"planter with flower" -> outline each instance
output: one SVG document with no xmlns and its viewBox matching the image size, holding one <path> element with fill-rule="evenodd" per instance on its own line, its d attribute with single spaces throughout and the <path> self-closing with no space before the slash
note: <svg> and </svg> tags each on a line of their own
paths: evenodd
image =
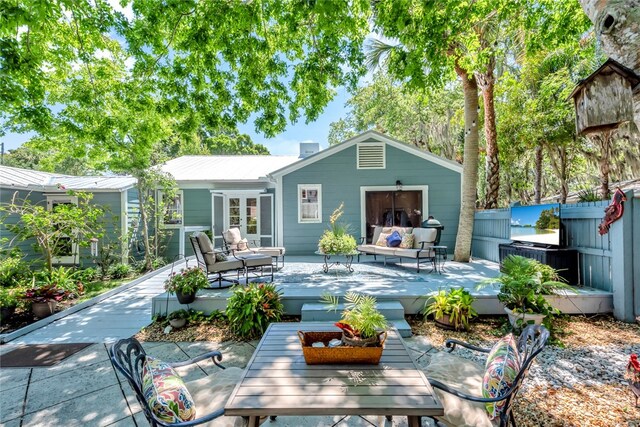
<svg viewBox="0 0 640 427">
<path fill-rule="evenodd" d="M 349 292 L 344 296 L 345 303 L 340 321 L 335 324 L 342 332 L 331 332 L 327 331 L 317 332 L 298 331 L 306 364 L 335 364 L 346 363 L 379 364 L 387 334 L 387 321 L 383 314 L 376 309 L 376 297 Z M 322 296 L 322 301 L 327 304 L 330 311 L 336 311 L 340 306 L 339 297 L 326 294 Z"/>
<path fill-rule="evenodd" d="M 423 311 L 424 316 L 433 315 L 436 325 L 445 329 L 469 331 L 469 321 L 478 314 L 472 306 L 475 299 L 465 288 L 452 288 L 447 291 L 440 289 L 438 293 L 429 297 L 426 302 Z"/>
<path fill-rule="evenodd" d="M 640 363 L 637 354 L 631 354 L 627 367 L 625 377 L 629 382 L 630 389 L 634 395 L 635 399 L 635 406 L 638 407 L 638 399 L 640 396 Z"/>
<path fill-rule="evenodd" d="M 326 230 L 321 237 L 318 244 L 318 249 L 320 253 L 328 255 L 342 255 L 355 254 L 357 245 L 355 238 L 349 234 L 349 226 L 339 221 L 340 218 L 343 214 L 344 203 L 341 203 L 339 207 L 334 210 L 330 218 L 330 229 Z"/>
<path fill-rule="evenodd" d="M 174 293 L 181 304 L 191 304 L 195 299 L 197 291 L 208 286 L 208 282 L 205 274 L 198 266 L 183 269 L 179 272 L 173 272 L 165 282 L 164 287 L 165 290 L 170 293 Z"/>
<path fill-rule="evenodd" d="M 39 318 L 43 318 L 51 315 L 54 313 L 58 303 L 68 296 L 68 291 L 61 289 L 54 284 L 44 283 L 46 284 L 35 285 L 35 279 L 34 282 L 34 287 L 25 290 L 23 299 L 31 303 L 32 311 L 35 316 Z"/>
</svg>

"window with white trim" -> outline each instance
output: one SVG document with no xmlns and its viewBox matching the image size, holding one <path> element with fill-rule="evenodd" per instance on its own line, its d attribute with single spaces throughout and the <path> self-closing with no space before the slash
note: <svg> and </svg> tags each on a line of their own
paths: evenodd
<svg viewBox="0 0 640 427">
<path fill-rule="evenodd" d="M 159 206 L 164 210 L 162 225 L 168 228 L 174 228 L 182 226 L 183 222 L 183 191 L 181 190 L 175 193 L 171 198 L 162 192 L 159 192 Z"/>
<path fill-rule="evenodd" d="M 53 250 L 54 255 L 53 260 L 53 264 L 75 264 L 78 258 L 78 244 L 71 236 L 59 238 L 56 246 Z M 78 199 L 76 196 L 66 195 L 47 195 L 47 210 L 51 211 L 55 211 L 58 206 L 67 205 L 78 205 Z"/>
<path fill-rule="evenodd" d="M 321 203 L 322 193 L 320 184 L 298 184 L 298 223 L 318 223 L 322 222 L 322 207 Z"/>
</svg>

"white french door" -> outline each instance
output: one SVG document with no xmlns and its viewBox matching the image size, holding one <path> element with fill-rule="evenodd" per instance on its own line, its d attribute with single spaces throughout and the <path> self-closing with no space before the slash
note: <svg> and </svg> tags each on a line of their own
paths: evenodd
<svg viewBox="0 0 640 427">
<path fill-rule="evenodd" d="M 240 229 L 242 236 L 246 238 L 251 242 L 253 240 L 260 241 L 259 216 L 259 199 L 258 195 L 241 195 L 229 194 L 227 198 L 227 220 L 228 228 L 232 228 L 236 227 Z"/>
</svg>

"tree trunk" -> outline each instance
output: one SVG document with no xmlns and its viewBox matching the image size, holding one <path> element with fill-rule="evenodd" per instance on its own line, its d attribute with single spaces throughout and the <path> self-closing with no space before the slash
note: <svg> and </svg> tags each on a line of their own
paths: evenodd
<svg viewBox="0 0 640 427">
<path fill-rule="evenodd" d="M 535 158 L 534 195 L 534 204 L 540 204 L 541 200 L 542 188 L 542 174 L 543 152 L 543 147 L 541 143 L 537 143 L 539 144 L 535 147 Z"/>
<path fill-rule="evenodd" d="M 603 132 L 599 138 L 600 142 L 600 153 L 599 166 L 601 186 L 601 196 L 603 200 L 609 199 L 610 197 L 609 181 L 610 167 L 611 141 L 612 141 L 612 132 Z"/>
<path fill-rule="evenodd" d="M 478 87 L 475 77 L 462 68 L 456 61 L 455 68 L 457 74 L 462 80 L 464 95 L 465 140 L 464 145 L 461 205 L 454 255 L 454 260 L 460 262 L 469 262 L 471 246 L 475 211 L 479 148 L 478 143 L 478 127 L 472 125 L 478 121 Z"/>
<path fill-rule="evenodd" d="M 152 260 L 152 254 L 150 249 L 149 228 L 148 224 L 147 203 L 146 185 L 144 183 L 144 178 L 138 177 L 139 206 L 143 231 L 143 241 L 145 249 L 144 268 L 147 271 L 151 271 L 153 267 Z"/>
<path fill-rule="evenodd" d="M 500 168 L 499 165 L 499 151 L 497 141 L 497 136 L 496 119 L 494 101 L 494 89 L 495 81 L 493 73 L 493 69 L 496 62 L 492 59 L 488 65 L 485 73 L 476 73 L 476 78 L 479 86 L 482 92 L 484 107 L 484 127 L 486 143 L 486 180 L 485 209 L 495 209 L 498 205 L 500 178 L 499 177 Z M 473 126 L 476 126 L 474 121 Z"/>
</svg>

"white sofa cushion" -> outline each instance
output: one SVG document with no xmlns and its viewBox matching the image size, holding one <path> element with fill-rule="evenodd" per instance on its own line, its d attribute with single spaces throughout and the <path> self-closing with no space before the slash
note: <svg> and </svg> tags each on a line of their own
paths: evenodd
<svg viewBox="0 0 640 427">
<path fill-rule="evenodd" d="M 429 228 L 415 228 L 412 232 L 414 236 L 414 249 L 421 249 L 421 242 L 430 242 L 429 244 L 425 244 L 424 247 L 433 246 L 437 235 L 437 229 Z"/>
</svg>

